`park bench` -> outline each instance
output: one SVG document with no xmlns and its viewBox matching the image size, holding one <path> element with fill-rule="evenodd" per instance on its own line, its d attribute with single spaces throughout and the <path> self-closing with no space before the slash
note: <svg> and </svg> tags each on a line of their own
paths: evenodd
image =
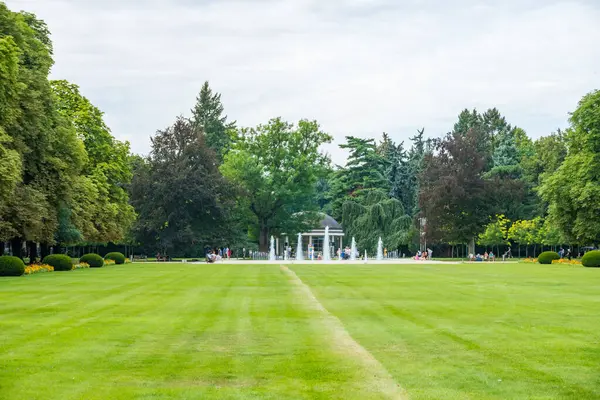
<svg viewBox="0 0 600 400">
<path fill-rule="evenodd" d="M 147 256 L 145 255 L 133 255 L 132 258 L 132 262 L 139 261 L 147 261 Z"/>
</svg>

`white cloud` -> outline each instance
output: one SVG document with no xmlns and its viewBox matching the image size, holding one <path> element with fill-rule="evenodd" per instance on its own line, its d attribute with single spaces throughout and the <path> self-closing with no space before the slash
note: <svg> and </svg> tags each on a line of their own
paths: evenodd
<svg viewBox="0 0 600 400">
<path fill-rule="evenodd" d="M 385 130 L 397 140 L 405 140 L 423 126 L 429 135 L 437 136 L 451 129 L 458 113 L 465 108 L 498 107 L 510 121 L 536 137 L 566 125 L 567 115 L 583 94 L 600 86 L 597 62 L 600 57 L 600 6 L 594 1 L 534 1 L 419 0 L 405 1 L 380 0 L 194 1 L 144 1 L 8 0 L 8 8 L 32 11 L 49 24 L 55 45 L 54 77 L 79 83 L 85 95 L 106 112 L 106 119 L 117 137 L 131 141 L 134 151 L 143 153 L 149 150 L 149 135 L 171 123 L 177 114 L 187 114 L 203 81 L 209 79 L 213 88 L 222 93 L 227 113 L 242 125 L 255 125 L 277 115 L 293 121 L 302 118 L 317 119 L 340 143 L 347 134 L 378 137 Z M 327 147 L 336 162 L 343 162 L 343 154 L 333 145 Z"/>
</svg>

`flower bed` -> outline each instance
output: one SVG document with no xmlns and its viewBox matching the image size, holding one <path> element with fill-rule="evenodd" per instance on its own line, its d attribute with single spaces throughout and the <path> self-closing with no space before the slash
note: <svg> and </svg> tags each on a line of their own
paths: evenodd
<svg viewBox="0 0 600 400">
<path fill-rule="evenodd" d="M 25 275 L 29 275 L 37 273 L 48 272 L 53 272 L 55 268 L 51 266 L 46 264 L 31 264 L 33 265 L 26 266 L 25 269 Z"/>
<path fill-rule="evenodd" d="M 79 269 L 83 269 L 90 268 L 90 265 L 84 262 L 79 262 L 81 263 L 76 264 L 73 266 L 73 270 Z"/>
<path fill-rule="evenodd" d="M 574 259 L 570 260 L 566 259 L 562 258 L 564 259 L 554 260 L 553 259 L 552 264 L 556 264 L 573 265 L 580 265 L 582 264 L 580 260 L 576 260 Z"/>
</svg>

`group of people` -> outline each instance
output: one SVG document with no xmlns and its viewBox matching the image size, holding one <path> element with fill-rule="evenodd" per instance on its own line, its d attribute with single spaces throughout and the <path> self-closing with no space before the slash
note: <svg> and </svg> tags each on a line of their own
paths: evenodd
<svg viewBox="0 0 600 400">
<path fill-rule="evenodd" d="M 495 255 L 492 250 L 489 254 L 486 250 L 482 256 L 479 252 L 475 255 L 471 254 L 469 254 L 469 260 L 472 261 L 482 262 L 483 261 L 495 261 Z"/>
<path fill-rule="evenodd" d="M 569 260 L 573 259 L 572 258 L 572 254 L 571 249 L 569 249 L 565 252 L 564 248 L 561 247 L 558 253 L 561 259 L 566 258 Z"/>
<path fill-rule="evenodd" d="M 426 249 L 428 250 L 424 251 L 419 250 L 414 257 L 415 260 L 431 260 L 433 253 L 432 249 L 428 248 Z"/>
<path fill-rule="evenodd" d="M 231 259 L 232 253 L 231 249 L 227 247 L 223 248 L 217 248 L 207 249 L 206 254 L 206 259 L 207 263 L 212 263 L 220 261 L 226 258 L 227 260 Z"/>
<path fill-rule="evenodd" d="M 350 247 L 346 246 L 344 249 L 338 248 L 337 254 L 340 259 L 344 260 L 348 260 L 350 259 L 352 255 L 352 251 Z M 359 253 L 357 249 L 355 253 L 355 258 L 359 258 Z"/>
</svg>

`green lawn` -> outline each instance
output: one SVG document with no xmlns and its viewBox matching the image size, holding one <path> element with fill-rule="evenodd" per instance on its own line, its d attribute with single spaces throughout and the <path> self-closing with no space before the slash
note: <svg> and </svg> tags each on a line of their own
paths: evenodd
<svg viewBox="0 0 600 400">
<path fill-rule="evenodd" d="M 600 399 L 600 270 L 569 266 L 543 266 L 529 264 L 343 265 L 288 265 L 289 271 L 276 265 L 208 265 L 143 263 L 89 270 L 48 273 L 24 277 L 0 279 L 0 399 L 262 399 L 377 399 L 403 396 L 414 399 Z"/>
</svg>

